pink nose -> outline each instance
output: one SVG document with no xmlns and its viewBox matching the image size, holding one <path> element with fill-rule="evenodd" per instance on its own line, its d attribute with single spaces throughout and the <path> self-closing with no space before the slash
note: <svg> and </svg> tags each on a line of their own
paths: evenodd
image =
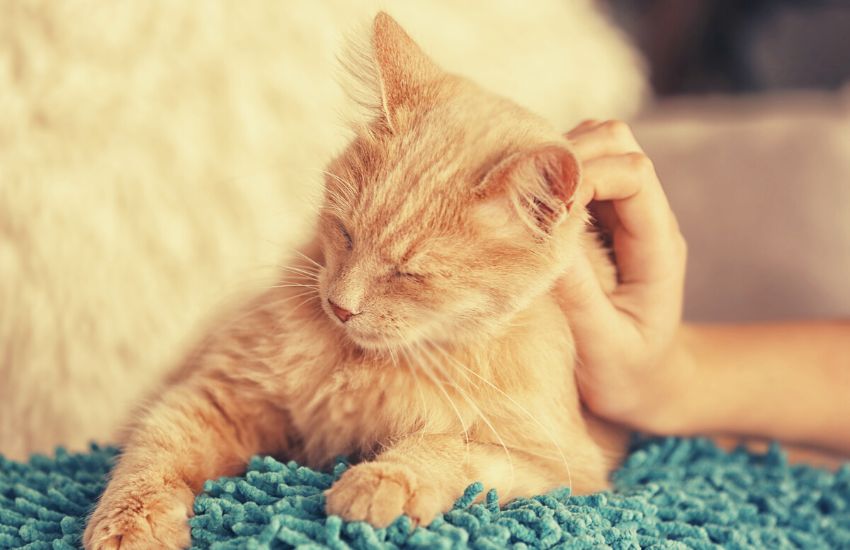
<svg viewBox="0 0 850 550">
<path fill-rule="evenodd" d="M 333 312 L 340 321 L 344 323 L 354 316 L 355 314 L 339 306 L 329 299 L 328 302 Z"/>
</svg>

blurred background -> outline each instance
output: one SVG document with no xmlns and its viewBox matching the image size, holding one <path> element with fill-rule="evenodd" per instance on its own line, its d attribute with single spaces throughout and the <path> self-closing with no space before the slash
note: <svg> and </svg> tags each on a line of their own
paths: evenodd
<svg viewBox="0 0 850 550">
<path fill-rule="evenodd" d="M 221 313 L 268 284 L 311 230 L 313 206 L 321 191 L 322 167 L 350 136 L 345 121 L 356 115 L 335 61 L 350 36 L 360 34 L 379 7 L 387 9 L 439 63 L 542 114 L 565 131 L 585 118 L 628 120 L 657 168 L 690 247 L 685 316 L 691 321 L 738 322 L 850 315 L 850 3 L 836 0 L 591 0 L 365 1 L 329 0 L 109 3 L 98 0 L 7 0 L 0 16 L 0 454 L 18 458 L 62 444 L 79 449 L 92 440 L 107 441 Z"/>
<path fill-rule="evenodd" d="M 850 290 L 845 283 L 850 277 L 850 2 L 839 0 L 647 0 L 608 0 L 606 5 L 613 20 L 626 31 L 645 59 L 653 96 L 635 118 L 635 131 L 654 161 L 691 247 L 685 317 L 696 321 L 745 321 L 816 317 L 847 317 L 850 313 Z"/>
<path fill-rule="evenodd" d="M 650 68 L 649 76 L 654 93 L 660 97 L 687 94 L 723 93 L 732 94 L 805 89 L 839 89 L 850 75 L 850 50 L 846 43 L 850 26 L 850 4 L 844 0 L 646 0 L 607 0 L 607 5 L 615 22 L 627 32 L 644 55 Z"/>
</svg>

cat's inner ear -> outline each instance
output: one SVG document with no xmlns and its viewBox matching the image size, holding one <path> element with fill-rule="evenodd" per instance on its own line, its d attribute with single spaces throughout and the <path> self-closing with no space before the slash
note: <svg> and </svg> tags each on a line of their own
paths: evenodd
<svg viewBox="0 0 850 550">
<path fill-rule="evenodd" d="M 441 71 L 392 17 L 383 12 L 379 12 L 373 22 L 371 42 L 377 74 L 383 112 L 390 129 L 397 127 L 402 110 L 415 108 L 427 96 L 429 84 L 440 76 Z"/>
<path fill-rule="evenodd" d="M 580 178 L 580 168 L 577 159 L 567 147 L 557 144 L 553 144 L 511 154 L 499 162 L 487 172 L 480 184 L 476 188 L 476 194 L 489 202 L 497 200 L 510 206 L 510 210 L 535 232 L 548 234 L 568 216 Z"/>
</svg>

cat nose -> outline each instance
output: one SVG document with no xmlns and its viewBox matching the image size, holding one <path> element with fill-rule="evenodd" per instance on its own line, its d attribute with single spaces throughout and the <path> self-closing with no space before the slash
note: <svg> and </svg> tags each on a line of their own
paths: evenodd
<svg viewBox="0 0 850 550">
<path fill-rule="evenodd" d="M 333 312 L 340 321 L 344 323 L 348 321 L 352 317 L 355 315 L 354 313 L 341 307 L 329 299 L 328 302 Z"/>
</svg>

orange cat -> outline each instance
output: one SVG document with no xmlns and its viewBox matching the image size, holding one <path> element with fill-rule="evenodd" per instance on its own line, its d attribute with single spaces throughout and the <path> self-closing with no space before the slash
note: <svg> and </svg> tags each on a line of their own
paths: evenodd
<svg viewBox="0 0 850 550">
<path fill-rule="evenodd" d="M 189 545 L 188 515 L 204 480 L 238 473 L 254 453 L 270 453 L 322 468 L 340 454 L 365 460 L 347 471 L 327 493 L 327 513 L 384 526 L 404 512 L 423 525 L 450 507 L 468 484 L 477 480 L 497 489 L 503 501 L 570 485 L 576 493 L 604 489 L 613 458 L 594 438 L 580 406 L 573 374 L 574 352 L 566 319 L 549 290 L 581 247 L 598 247 L 586 230 L 586 212 L 570 203 L 579 181 L 579 167 L 564 138 L 543 121 L 515 105 L 435 66 L 388 15 L 375 17 L 370 53 L 358 70 L 366 85 L 374 84 L 375 117 L 356 129 L 357 137 L 330 166 L 316 238 L 300 267 L 290 267 L 280 283 L 232 323 L 221 329 L 129 431 L 124 452 L 83 536 L 86 548 L 174 548 Z M 613 270 L 600 253 L 599 267 L 613 277 Z"/>
</svg>

